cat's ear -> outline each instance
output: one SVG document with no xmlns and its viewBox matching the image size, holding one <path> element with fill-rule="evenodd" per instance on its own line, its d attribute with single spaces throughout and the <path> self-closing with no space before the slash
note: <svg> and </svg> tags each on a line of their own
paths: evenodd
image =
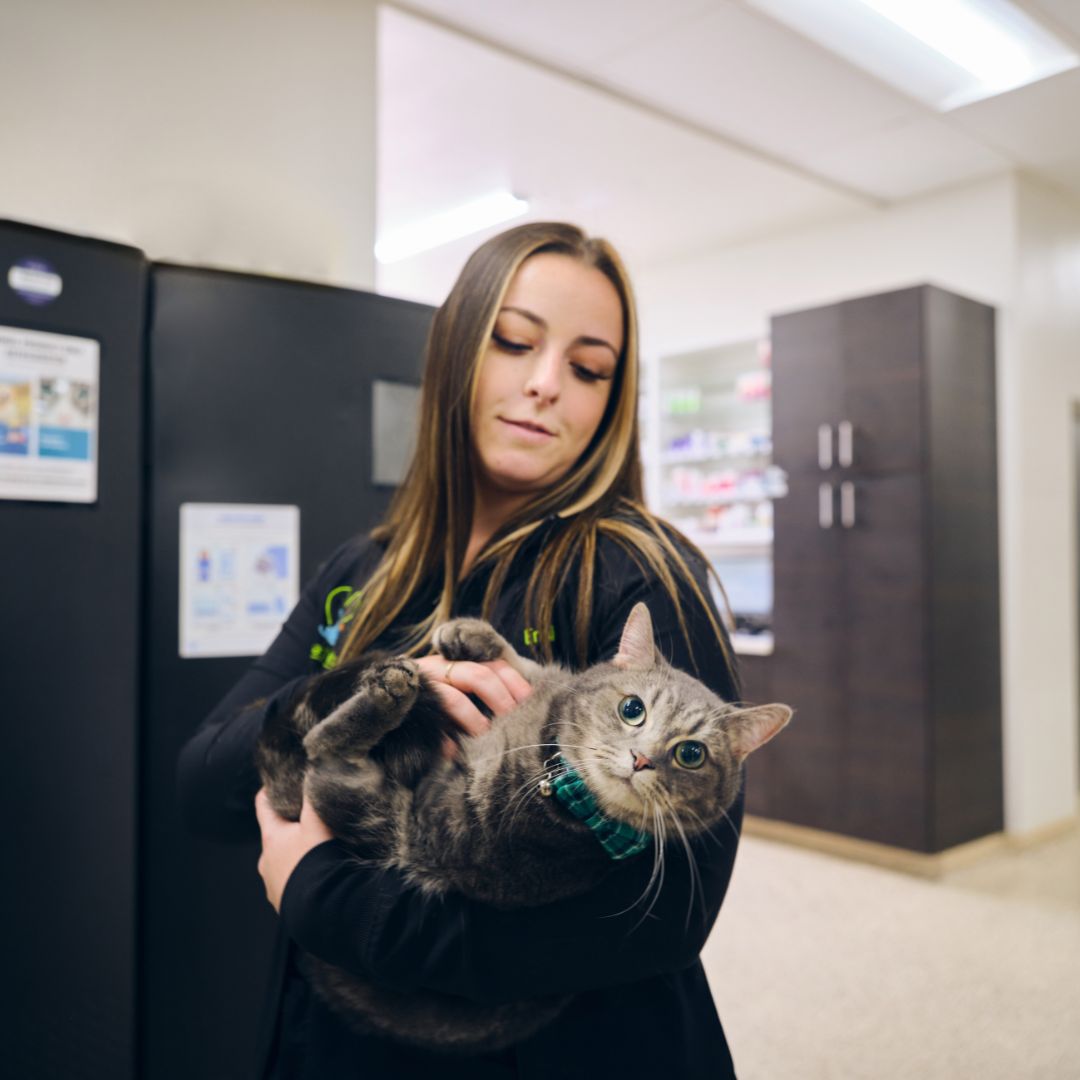
<svg viewBox="0 0 1080 1080">
<path fill-rule="evenodd" d="M 793 713 L 792 709 L 782 704 L 768 704 L 760 706 L 741 709 L 727 719 L 727 725 L 735 754 L 740 761 L 774 737 L 789 721 Z"/>
<path fill-rule="evenodd" d="M 632 609 L 624 626 L 618 650 L 612 662 L 618 667 L 632 669 L 647 669 L 653 667 L 656 661 L 656 654 L 653 637 L 653 629 L 651 617 L 647 607 L 643 602 L 638 602 Z"/>
</svg>

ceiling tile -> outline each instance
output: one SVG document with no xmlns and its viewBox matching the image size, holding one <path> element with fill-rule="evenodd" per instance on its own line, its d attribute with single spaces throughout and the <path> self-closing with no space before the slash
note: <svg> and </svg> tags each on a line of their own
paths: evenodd
<svg viewBox="0 0 1080 1080">
<path fill-rule="evenodd" d="M 1015 90 L 956 110 L 949 114 L 949 123 L 1012 157 L 1019 163 L 1034 168 L 1051 165 L 1080 155 L 1080 69 L 1075 69 Z"/>
<path fill-rule="evenodd" d="M 599 61 L 649 39 L 657 33 L 715 7 L 720 0 L 666 0 L 662 4 L 652 0 L 544 0 L 543 4 L 529 0 L 413 0 L 405 7 L 429 14 L 482 37 L 548 60 L 557 65 L 572 66 L 586 72 Z"/>
<path fill-rule="evenodd" d="M 924 113 L 925 109 L 758 12 L 726 2 L 695 20 L 674 25 L 642 45 L 598 66 L 599 77 L 716 131 L 785 159 L 801 162 L 810 154 Z"/>
<path fill-rule="evenodd" d="M 806 160 L 814 171 L 834 178 L 852 187 L 871 192 L 883 199 L 894 201 L 919 195 L 934 189 L 970 181 L 1007 170 L 1011 165 L 1009 158 L 989 150 L 979 141 L 956 130 L 940 119 L 926 116 L 875 131 L 823 152 L 810 154 Z"/>
<path fill-rule="evenodd" d="M 766 232 L 774 232 L 850 212 L 863 204 L 792 172 L 665 121 L 573 81 L 518 63 L 502 54 L 407 16 L 389 12 L 382 26 L 387 45 L 380 68 L 378 181 L 380 229 L 440 210 L 502 184 L 533 201 L 532 216 L 568 218 L 612 239 L 633 263 L 655 262 Z M 379 269 L 380 289 L 418 297 L 415 279 L 426 266 L 457 269 L 465 254 L 443 251 Z M 405 101 L 381 91 L 384 79 L 390 86 L 402 80 L 396 64 L 415 70 L 412 57 L 423 58 L 422 91 Z M 473 237 L 461 244 L 469 251 L 483 238 Z M 422 117 L 413 113 L 417 100 L 424 102 Z"/>
<path fill-rule="evenodd" d="M 1029 0 L 1024 6 L 1033 17 L 1042 21 L 1047 28 L 1064 36 L 1068 35 L 1070 44 L 1075 47 L 1080 46 L 1080 4 L 1075 0 Z M 1046 19 L 1040 18 L 1045 13 Z"/>
</svg>

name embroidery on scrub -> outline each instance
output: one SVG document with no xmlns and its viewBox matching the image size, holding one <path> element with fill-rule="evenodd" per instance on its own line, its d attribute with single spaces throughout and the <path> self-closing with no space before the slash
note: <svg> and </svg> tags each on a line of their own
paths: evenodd
<svg viewBox="0 0 1080 1080">
<path fill-rule="evenodd" d="M 540 630 L 532 627 L 526 627 L 523 632 L 524 644 L 531 647 L 537 645 L 540 639 Z M 549 641 L 555 641 L 556 636 L 554 627 L 550 625 L 547 629 L 547 637 Z"/>
<path fill-rule="evenodd" d="M 337 664 L 339 657 L 336 647 L 346 627 L 355 616 L 357 608 L 363 596 L 363 590 L 356 590 L 349 586 L 339 586 L 329 592 L 324 603 L 325 624 L 318 627 L 318 634 L 322 640 L 313 644 L 309 652 L 310 659 L 320 663 L 323 668 L 329 670 Z"/>
</svg>

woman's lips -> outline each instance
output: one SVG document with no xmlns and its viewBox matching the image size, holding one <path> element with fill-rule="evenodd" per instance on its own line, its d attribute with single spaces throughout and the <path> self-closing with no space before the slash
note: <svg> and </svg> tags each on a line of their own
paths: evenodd
<svg viewBox="0 0 1080 1080">
<path fill-rule="evenodd" d="M 541 425 L 528 421 L 521 421 L 500 417 L 501 422 L 512 427 L 523 436 L 538 441 L 545 441 L 553 437 L 553 433 Z"/>
</svg>

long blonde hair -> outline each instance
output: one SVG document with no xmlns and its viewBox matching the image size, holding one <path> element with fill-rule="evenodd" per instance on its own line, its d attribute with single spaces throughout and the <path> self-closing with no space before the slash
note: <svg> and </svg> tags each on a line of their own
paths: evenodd
<svg viewBox="0 0 1080 1080">
<path fill-rule="evenodd" d="M 513 514 L 476 558 L 493 562 L 482 609 L 489 616 L 521 544 L 552 514 L 564 522 L 540 554 L 526 590 L 526 617 L 531 626 L 551 626 L 556 594 L 576 569 L 575 643 L 580 664 L 585 662 L 592 605 L 595 555 L 600 535 L 609 535 L 644 569 L 656 575 L 672 598 L 685 636 L 687 629 L 678 590 L 679 580 L 703 607 L 733 669 L 720 627 L 671 536 L 692 548 L 688 540 L 653 516 L 644 505 L 637 419 L 639 365 L 636 309 L 631 285 L 618 254 L 606 240 L 588 237 L 573 224 L 541 222 L 524 224 L 493 237 L 473 253 L 432 322 L 426 346 L 417 447 L 408 473 L 395 495 L 385 521 L 371 533 L 374 540 L 387 543 L 384 556 L 366 585 L 341 653 L 344 659 L 362 654 L 390 627 L 422 584 L 441 570 L 442 586 L 435 608 L 412 628 L 406 651 L 414 656 L 429 648 L 433 628 L 449 618 L 471 531 L 474 493 L 471 411 L 480 367 L 511 279 L 527 258 L 542 253 L 562 253 L 602 272 L 620 296 L 623 314 L 623 345 L 607 407 L 592 441 L 564 478 Z M 540 653 L 550 660 L 550 643 L 541 635 Z"/>
</svg>

